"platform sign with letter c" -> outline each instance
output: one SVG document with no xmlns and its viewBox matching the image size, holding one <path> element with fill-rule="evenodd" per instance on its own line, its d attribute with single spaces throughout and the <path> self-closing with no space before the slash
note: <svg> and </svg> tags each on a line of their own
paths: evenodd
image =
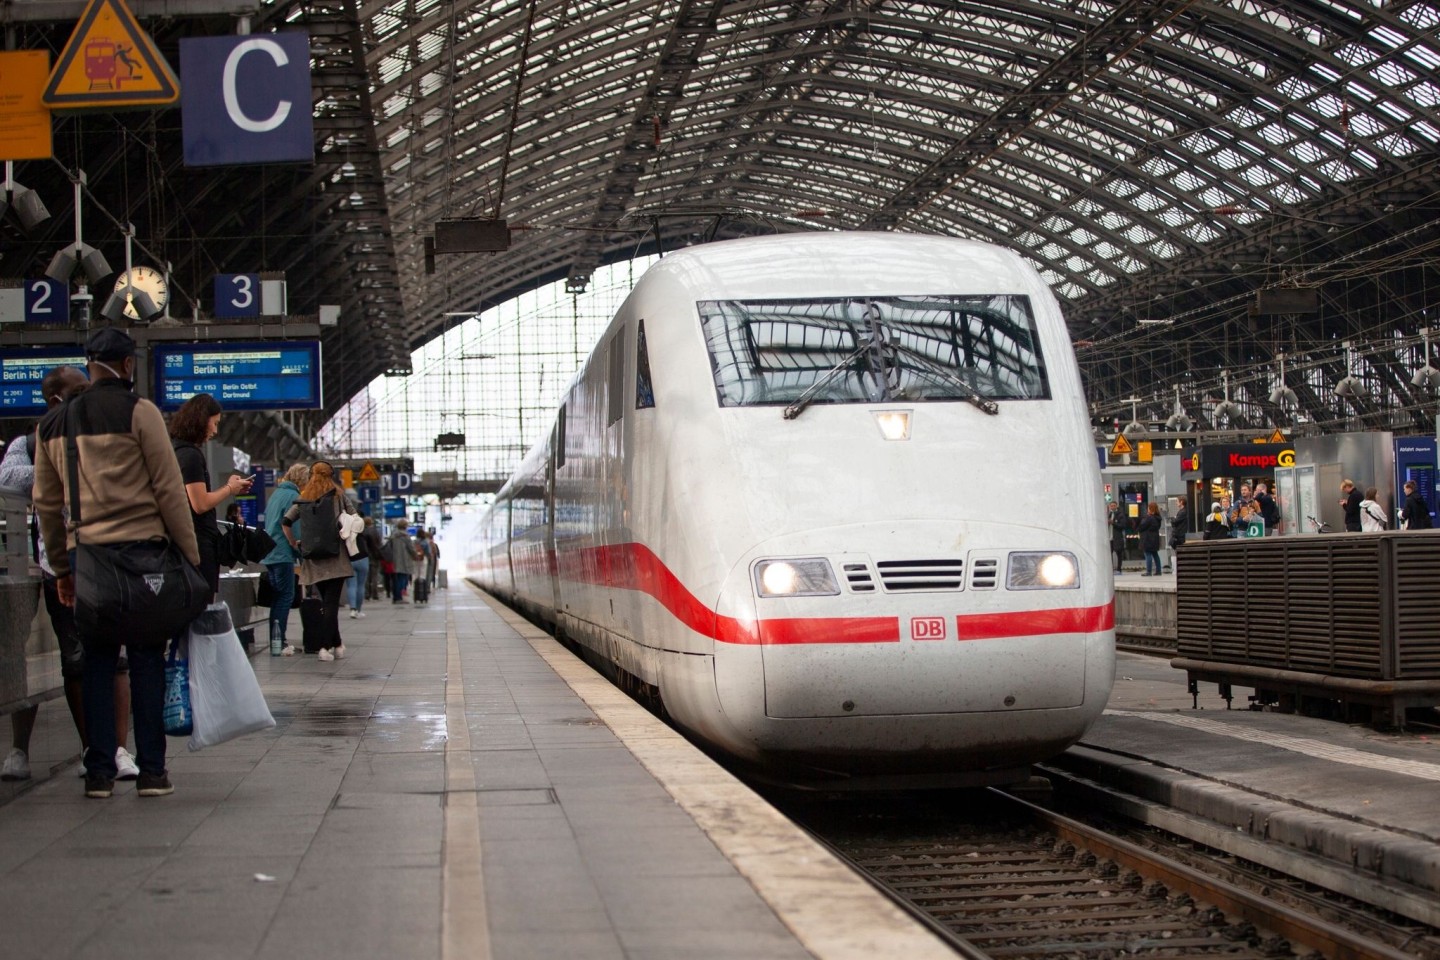
<svg viewBox="0 0 1440 960">
<path fill-rule="evenodd" d="M 261 287 L 259 274 L 221 274 L 214 277 L 214 317 L 222 319 L 251 318 L 260 316 L 261 302 Z"/>
<path fill-rule="evenodd" d="M 314 157 L 309 40 L 305 32 L 278 33 L 180 39 L 184 160 L 187 167 L 282 162 L 312 162 Z"/>
</svg>

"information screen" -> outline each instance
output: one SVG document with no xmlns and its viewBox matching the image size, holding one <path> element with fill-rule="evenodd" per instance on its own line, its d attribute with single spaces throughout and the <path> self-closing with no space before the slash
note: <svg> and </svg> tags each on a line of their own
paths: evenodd
<svg viewBox="0 0 1440 960">
<path fill-rule="evenodd" d="M 276 341 L 157 345 L 152 348 L 155 401 L 163 411 L 174 411 L 195 394 L 208 393 L 215 397 L 226 411 L 250 410 L 317 409 L 323 405 L 320 366 L 320 345 L 318 341 Z"/>
<path fill-rule="evenodd" d="M 41 386 L 44 376 L 57 365 L 70 365 L 85 371 L 86 361 L 83 348 L 76 346 L 0 349 L 0 417 L 39 416 L 45 412 L 46 405 Z"/>
</svg>

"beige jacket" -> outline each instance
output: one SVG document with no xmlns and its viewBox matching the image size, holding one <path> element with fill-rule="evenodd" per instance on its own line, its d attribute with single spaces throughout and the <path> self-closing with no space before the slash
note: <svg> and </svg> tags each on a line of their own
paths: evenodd
<svg viewBox="0 0 1440 960">
<path fill-rule="evenodd" d="M 47 554 L 57 577 L 67 576 L 70 572 L 69 553 L 79 539 L 92 544 L 120 543 L 162 537 L 174 542 L 193 565 L 200 561 L 192 516 L 177 461 L 162 417 L 156 405 L 134 394 L 126 381 L 105 378 L 64 404 L 50 409 L 38 424 L 33 497 Z M 66 420 L 74 422 L 79 452 L 80 524 L 67 522 L 70 496 L 66 457 Z"/>
</svg>

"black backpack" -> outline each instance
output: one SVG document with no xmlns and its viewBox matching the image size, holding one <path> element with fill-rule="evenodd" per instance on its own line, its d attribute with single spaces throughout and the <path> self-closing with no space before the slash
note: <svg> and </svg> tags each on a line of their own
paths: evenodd
<svg viewBox="0 0 1440 960">
<path fill-rule="evenodd" d="M 296 505 L 299 511 L 301 558 L 308 560 L 330 559 L 340 555 L 341 543 L 338 526 L 337 497 L 332 493 L 313 501 L 299 501 Z"/>
</svg>

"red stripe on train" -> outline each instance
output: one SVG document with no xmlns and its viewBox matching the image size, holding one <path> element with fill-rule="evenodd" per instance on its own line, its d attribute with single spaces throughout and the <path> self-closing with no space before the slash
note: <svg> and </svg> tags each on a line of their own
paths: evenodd
<svg viewBox="0 0 1440 960">
<path fill-rule="evenodd" d="M 899 617 L 778 618 L 753 621 L 719 615 L 695 597 L 652 550 L 639 543 L 561 551 L 557 568 L 562 579 L 594 585 L 644 592 L 658 601 L 679 621 L 697 633 L 725 643 L 749 645 L 896 643 L 902 638 Z M 1114 627 L 1113 603 L 1095 607 L 958 616 L 957 623 L 958 640 L 993 639 L 1030 635 L 1096 632 Z"/>
</svg>

